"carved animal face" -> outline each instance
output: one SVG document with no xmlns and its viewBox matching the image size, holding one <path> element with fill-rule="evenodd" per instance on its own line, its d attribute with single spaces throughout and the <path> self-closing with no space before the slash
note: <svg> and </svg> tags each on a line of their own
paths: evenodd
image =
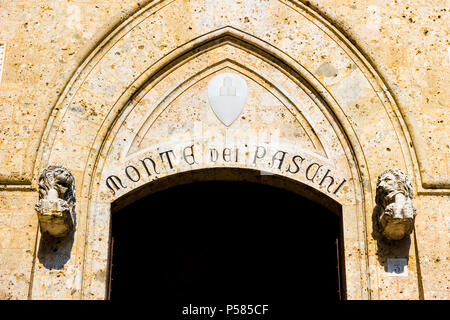
<svg viewBox="0 0 450 320">
<path fill-rule="evenodd" d="M 40 198 L 46 198 L 49 190 L 52 189 L 56 190 L 60 199 L 68 200 L 74 198 L 74 179 L 71 173 L 65 168 L 56 164 L 45 169 L 44 170 L 39 180 L 39 186 Z"/>
<path fill-rule="evenodd" d="M 58 192 L 59 196 L 63 199 L 67 191 L 72 185 L 74 181 L 73 177 L 70 172 L 66 169 L 62 167 L 59 167 L 53 171 L 53 179 L 54 187 Z"/>
<path fill-rule="evenodd" d="M 412 185 L 407 175 L 400 169 L 387 169 L 379 176 L 377 181 L 376 196 L 376 200 L 375 198 L 377 204 L 385 206 L 391 199 L 387 196 L 394 192 L 398 193 L 399 192 L 403 193 L 407 197 L 412 199 L 413 195 L 412 189 Z"/>
<path fill-rule="evenodd" d="M 377 213 L 382 233 L 388 240 L 400 240 L 406 235 L 412 232 L 414 224 L 414 218 L 416 211 L 412 203 L 413 192 L 411 183 L 407 175 L 401 169 L 393 168 L 384 171 L 378 178 L 377 183 L 376 196 L 375 200 L 378 207 Z M 405 197 L 396 197 L 400 192 Z"/>
<path fill-rule="evenodd" d="M 390 173 L 385 173 L 387 174 L 382 175 L 379 180 L 377 186 L 377 192 L 381 192 L 385 196 L 392 192 L 399 190 L 398 180 L 396 176 L 394 174 Z"/>
</svg>

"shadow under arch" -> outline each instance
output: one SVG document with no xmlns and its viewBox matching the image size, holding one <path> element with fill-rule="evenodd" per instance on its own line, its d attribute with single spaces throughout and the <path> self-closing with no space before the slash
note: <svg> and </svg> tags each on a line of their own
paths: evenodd
<svg viewBox="0 0 450 320">
<path fill-rule="evenodd" d="M 289 194 L 296 199 L 300 201 L 298 208 L 286 207 L 285 203 L 280 203 L 280 211 L 290 212 L 291 216 L 299 216 L 298 227 L 294 226 L 297 222 L 293 220 L 278 222 L 278 224 L 282 224 L 286 223 L 286 232 L 291 234 L 296 233 L 304 239 L 311 236 L 321 237 L 320 231 L 325 232 L 331 227 L 326 227 L 322 224 L 332 224 L 332 221 L 338 221 L 338 230 L 335 236 L 338 235 L 336 240 L 334 250 L 338 250 L 331 259 L 337 259 L 337 264 L 338 268 L 337 272 L 338 292 L 339 299 L 346 299 L 344 256 L 343 250 L 342 211 L 341 205 L 334 200 L 314 189 L 310 187 L 292 179 L 278 175 L 265 175 L 260 171 L 251 169 L 231 168 L 209 168 L 174 174 L 151 182 L 134 190 L 119 198 L 111 204 L 111 220 L 124 221 L 124 215 L 135 215 L 131 220 L 136 221 L 141 221 L 136 228 L 137 235 L 132 231 L 134 242 L 127 241 L 128 245 L 132 244 L 132 248 L 128 250 L 137 250 L 136 247 L 142 246 L 146 247 L 145 251 L 152 250 L 148 248 L 154 242 L 147 238 L 145 243 L 139 242 L 142 226 L 156 223 L 150 215 L 144 214 L 140 211 L 135 211 L 138 204 L 146 201 L 152 203 L 147 199 L 157 196 L 151 200 L 158 199 L 158 194 L 171 193 L 174 188 L 177 189 L 187 190 L 193 186 L 201 184 L 209 184 L 213 185 L 218 183 L 227 184 L 232 187 L 235 186 L 239 189 L 239 184 L 244 184 L 251 195 L 252 185 L 267 188 L 274 191 L 272 201 L 282 200 L 285 198 L 278 199 L 277 195 Z M 107 276 L 108 282 L 106 290 L 106 297 L 111 297 L 111 278 L 113 274 L 113 258 L 112 252 L 113 246 L 116 253 L 116 243 L 113 239 L 114 235 L 118 235 L 118 231 L 114 232 L 114 222 L 110 224 L 110 236 L 109 271 Z M 165 215 L 169 216 L 168 220 L 172 223 L 180 217 L 179 213 L 172 209 L 156 214 L 158 220 Z M 308 256 L 308 252 L 298 248 L 299 255 L 303 255 L 305 267 L 309 270 L 315 262 L 313 256 Z M 299 244 L 300 248 L 306 245 L 312 250 L 318 250 L 317 254 L 321 254 L 321 241 L 312 239 L 312 243 L 307 243 Z M 308 211 L 309 206 L 301 207 L 309 202 L 313 203 L 315 209 L 322 207 L 321 211 L 315 212 L 318 217 L 310 217 L 314 214 Z M 130 225 L 125 226 L 120 223 L 115 225 L 121 230 L 128 229 Z M 283 219 L 280 217 L 286 217 L 283 212 L 280 216 L 274 215 L 271 219 Z M 189 216 L 194 212 L 186 210 L 184 216 Z M 317 218 L 315 227 L 309 223 L 307 223 Z M 230 201 L 233 205 L 234 209 L 239 208 L 240 205 Z M 151 228 L 146 231 L 149 237 L 153 232 Z M 304 216 L 299 213 L 310 215 L 309 218 L 303 220 Z M 158 246 L 164 246 L 164 240 L 161 240 Z M 329 250 L 323 252 L 323 255 L 330 254 Z M 219 212 L 221 207 L 226 205 L 225 201 L 219 207 Z M 260 202 L 264 202 L 268 199 L 263 197 Z M 164 228 L 163 226 L 157 228 L 158 232 Z M 319 215 L 327 211 L 327 216 Z M 117 248 L 125 249 L 123 244 Z M 183 225 L 183 228 L 189 228 L 189 225 Z M 307 261 L 310 257 L 314 261 Z M 134 263 L 127 259 L 127 263 Z M 230 220 L 234 217 L 231 213 Z M 121 220 L 115 217 L 119 217 L 122 215 Z M 305 279 L 309 276 L 304 274 Z M 300 223 L 305 221 L 306 225 Z M 146 278 L 152 276 L 150 273 Z M 305 280 L 305 285 L 309 280 Z M 158 207 L 154 202 L 155 208 Z M 154 208 L 150 211 L 155 212 Z M 269 194 L 263 192 L 266 196 Z M 128 217 L 125 221 L 129 221 Z"/>
<path fill-rule="evenodd" d="M 154 180 L 131 191 L 116 199 L 111 205 L 111 214 L 113 214 L 131 203 L 140 199 L 150 194 L 170 188 L 174 186 L 198 182 L 209 181 L 243 181 L 267 185 L 290 191 L 321 205 L 338 216 L 342 215 L 342 205 L 335 200 L 314 188 L 298 181 L 281 175 L 268 173 L 265 174 L 259 170 L 253 169 L 219 167 L 217 168 L 212 168 L 192 170 L 173 174 Z"/>
</svg>

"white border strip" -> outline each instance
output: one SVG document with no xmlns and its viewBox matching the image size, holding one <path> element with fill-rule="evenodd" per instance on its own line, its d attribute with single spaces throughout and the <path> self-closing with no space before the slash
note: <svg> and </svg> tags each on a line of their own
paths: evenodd
<svg viewBox="0 0 450 320">
<path fill-rule="evenodd" d="M 3 70 L 6 53 L 6 42 L 4 41 L 0 41 L 0 83 L 1 85 Z"/>
</svg>

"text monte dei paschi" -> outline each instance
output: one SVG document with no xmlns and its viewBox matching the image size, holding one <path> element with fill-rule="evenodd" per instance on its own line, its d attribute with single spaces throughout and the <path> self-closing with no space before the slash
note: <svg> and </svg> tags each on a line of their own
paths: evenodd
<svg viewBox="0 0 450 320">
<path fill-rule="evenodd" d="M 266 145 L 255 145 L 250 152 L 250 148 L 226 147 L 210 147 L 206 149 L 206 158 L 200 154 L 195 145 L 191 144 L 176 151 L 170 148 L 164 151 L 159 151 L 150 155 L 143 155 L 131 164 L 124 166 L 122 173 L 109 175 L 105 180 L 106 187 L 115 195 L 120 189 L 129 189 L 129 184 L 153 180 L 165 175 L 161 173 L 166 170 L 175 172 L 181 162 L 195 170 L 202 162 L 208 166 L 242 163 L 243 157 L 245 157 L 245 167 L 261 170 L 270 169 L 273 173 L 297 175 L 303 175 L 303 178 L 309 181 L 319 188 L 323 188 L 327 193 L 337 195 L 348 180 L 338 176 L 326 165 L 315 160 L 306 153 L 294 153 L 276 149 L 272 150 Z"/>
</svg>

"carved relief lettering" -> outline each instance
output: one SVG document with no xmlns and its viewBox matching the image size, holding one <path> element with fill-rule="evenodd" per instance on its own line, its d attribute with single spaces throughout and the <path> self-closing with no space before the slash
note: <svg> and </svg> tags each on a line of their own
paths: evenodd
<svg viewBox="0 0 450 320">
<path fill-rule="evenodd" d="M 126 188 L 127 188 L 122 182 L 120 178 L 119 177 L 115 175 L 110 175 L 106 180 L 106 185 L 109 189 L 113 191 L 113 194 L 121 188 L 119 187 Z M 120 187 L 116 184 L 119 183 Z M 114 191 L 113 185 L 115 188 L 115 190 Z M 111 182 L 112 184 L 113 186 L 111 186 Z"/>
<path fill-rule="evenodd" d="M 253 151 L 245 153 L 253 166 L 257 167 L 262 166 L 260 170 L 267 171 L 262 167 L 267 166 L 282 173 L 288 173 L 296 175 L 301 174 L 301 179 L 307 180 L 331 194 L 336 195 L 348 180 L 336 177 L 331 169 L 308 158 L 308 157 L 297 154 L 293 155 L 286 151 L 282 150 L 278 150 L 270 155 L 269 147 L 258 145 Z M 153 173 L 159 174 L 158 165 L 151 156 L 147 156 L 138 160 L 142 166 L 129 165 L 125 166 L 123 178 L 118 175 L 111 175 L 106 178 L 106 186 L 111 190 L 114 195 L 122 188 L 127 188 L 126 181 L 136 183 L 147 177 L 151 177 Z M 167 170 L 178 169 L 175 167 L 183 163 L 174 162 L 175 159 L 180 159 L 190 166 L 199 165 L 198 159 L 202 159 L 193 144 L 180 149 L 178 156 L 173 149 L 158 153 L 162 164 L 167 164 Z M 221 147 L 223 148 L 207 148 L 205 151 L 205 158 L 206 162 L 214 164 L 222 162 L 223 164 L 233 162 L 239 162 L 239 148 Z M 271 159 L 271 163 L 266 163 L 262 160 L 267 159 Z M 141 174 L 142 170 L 146 170 L 147 176 Z M 247 145 L 245 145 L 246 148 L 251 149 Z"/>
<path fill-rule="evenodd" d="M 156 169 L 156 165 L 155 161 L 150 158 L 147 157 L 141 160 L 140 161 L 145 169 L 149 177 L 150 175 L 151 177 L 151 173 L 145 161 L 147 161 L 146 160 L 152 164 L 154 173 L 159 174 L 159 173 Z"/>
<path fill-rule="evenodd" d="M 165 154 L 166 158 L 166 159 L 169 165 L 170 169 L 174 169 L 173 168 L 172 162 L 170 156 L 171 153 L 174 157 L 174 153 L 173 150 L 168 150 L 170 151 L 166 151 L 158 154 L 160 155 L 162 161 L 164 162 L 164 157 L 163 157 Z"/>
<path fill-rule="evenodd" d="M 254 157 L 253 164 L 256 164 L 257 159 L 261 159 L 265 157 L 266 153 L 266 148 L 265 148 L 262 146 L 257 146 L 256 151 Z"/>
<path fill-rule="evenodd" d="M 183 150 L 183 157 L 187 164 L 188 163 L 189 165 L 193 165 L 195 162 L 196 164 L 194 156 L 193 145 L 190 146 L 186 147 Z"/>
</svg>

